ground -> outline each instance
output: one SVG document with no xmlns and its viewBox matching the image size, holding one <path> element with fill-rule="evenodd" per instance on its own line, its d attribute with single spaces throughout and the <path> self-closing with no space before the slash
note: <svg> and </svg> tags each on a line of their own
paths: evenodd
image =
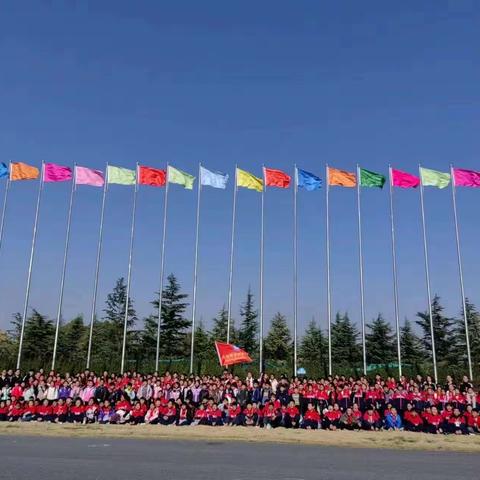
<svg viewBox="0 0 480 480">
<path fill-rule="evenodd" d="M 241 442 L 216 440 L 200 442 L 180 440 L 151 440 L 106 438 L 71 438 L 1 435 L 0 440 L 0 479 L 34 480 L 112 480 L 158 478 L 165 480 L 319 480 L 355 480 L 360 479 L 403 480 L 407 478 L 439 480 L 457 478 L 477 478 L 480 470 L 480 456 L 463 453 L 340 448 L 309 445 Z"/>
</svg>

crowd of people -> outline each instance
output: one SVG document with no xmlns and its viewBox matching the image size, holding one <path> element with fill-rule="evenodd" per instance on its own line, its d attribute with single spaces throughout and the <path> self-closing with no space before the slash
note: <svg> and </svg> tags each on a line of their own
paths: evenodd
<svg viewBox="0 0 480 480">
<path fill-rule="evenodd" d="M 318 379 L 277 377 L 266 374 L 257 379 L 249 372 L 244 379 L 225 370 L 221 376 L 207 375 L 200 376 L 171 373 L 144 375 L 135 372 L 118 375 L 105 372 L 100 375 L 87 371 L 73 375 L 39 370 L 23 374 L 19 371 L 3 370 L 0 376 L 0 422 L 44 422 L 84 424 L 158 424 L 170 426 L 185 426 L 198 425 L 242 427 L 342 430 L 402 430 L 435 434 L 480 434 L 480 394 L 467 376 L 457 383 L 449 375 L 443 384 L 435 384 L 430 377 L 402 378 L 383 378 L 378 375 L 371 379 L 334 376 Z"/>
</svg>

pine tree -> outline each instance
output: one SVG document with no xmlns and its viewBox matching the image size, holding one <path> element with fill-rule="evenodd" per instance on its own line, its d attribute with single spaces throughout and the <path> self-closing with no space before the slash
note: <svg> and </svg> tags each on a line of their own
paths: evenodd
<svg viewBox="0 0 480 480">
<path fill-rule="evenodd" d="M 85 327 L 82 316 L 78 316 L 73 319 L 64 325 L 61 325 L 59 334 L 58 347 L 58 361 L 57 365 L 69 371 L 76 368 L 85 362 L 88 338 L 88 329 Z"/>
<path fill-rule="evenodd" d="M 402 364 L 416 366 L 422 362 L 425 358 L 425 356 L 421 341 L 413 331 L 411 323 L 408 319 L 405 319 L 404 325 L 400 329 L 401 358 Z"/>
<path fill-rule="evenodd" d="M 197 366 L 197 372 L 199 375 L 202 371 L 202 366 L 204 365 L 205 361 L 212 358 L 215 352 L 214 347 L 212 350 L 212 344 L 208 333 L 205 328 L 202 320 L 201 319 L 195 329 L 194 352 L 194 361 Z"/>
<path fill-rule="evenodd" d="M 395 357 L 395 349 L 394 336 L 390 325 L 380 314 L 366 327 L 371 331 L 366 334 L 366 344 L 367 362 L 370 364 L 380 364 L 385 365 L 393 361 Z"/>
<path fill-rule="evenodd" d="M 174 274 L 170 274 L 167 279 L 167 283 L 162 295 L 162 307 L 160 340 L 161 354 L 171 359 L 180 356 L 187 355 L 185 337 L 186 339 L 186 331 L 191 325 L 191 321 L 184 317 L 184 314 L 188 305 L 184 300 L 189 296 L 180 292 L 181 288 Z M 158 309 L 158 299 L 153 302 L 156 309 Z"/>
<path fill-rule="evenodd" d="M 292 337 L 285 316 L 278 312 L 273 318 L 271 322 L 271 326 L 267 336 L 266 336 L 264 344 L 266 358 L 270 359 L 283 361 L 290 360 L 292 356 Z"/>
<path fill-rule="evenodd" d="M 307 328 L 301 342 L 299 352 L 300 359 L 306 368 L 307 372 L 309 376 L 324 375 L 328 375 L 328 346 L 327 341 L 321 330 L 316 324 L 314 319 L 312 319 Z"/>
<path fill-rule="evenodd" d="M 30 364 L 30 368 L 37 368 L 44 367 L 51 361 L 53 352 L 54 333 L 55 331 L 52 320 L 41 314 L 37 310 L 33 310 L 32 315 L 28 317 L 25 323 L 24 338 L 22 354 L 25 363 Z"/>
<path fill-rule="evenodd" d="M 435 295 L 431 305 L 432 309 L 432 314 L 434 335 L 436 355 L 439 362 L 448 358 L 451 352 L 452 344 L 451 328 L 453 322 L 451 318 L 445 317 L 442 313 L 444 309 L 441 305 L 439 296 Z M 423 332 L 422 343 L 425 349 L 431 354 L 432 347 L 429 311 L 416 313 L 419 320 L 415 321 L 421 328 Z"/>
<path fill-rule="evenodd" d="M 217 315 L 213 320 L 213 327 L 211 331 L 211 334 L 213 341 L 227 342 L 228 313 L 224 304 Z M 232 338 L 233 328 L 233 322 L 232 320 L 230 335 Z"/>
<path fill-rule="evenodd" d="M 252 355 L 257 351 L 258 347 L 257 335 L 258 331 L 258 321 L 257 323 L 258 312 L 254 308 L 253 295 L 249 287 L 245 303 L 240 307 L 240 315 L 242 318 L 241 326 L 239 332 L 239 340 L 240 346 Z"/>
<path fill-rule="evenodd" d="M 117 280 L 112 292 L 107 296 L 104 320 L 108 321 L 117 326 L 121 326 L 123 332 L 123 327 L 125 319 L 126 293 L 127 287 L 124 278 L 122 277 Z M 128 304 L 128 312 L 127 327 L 130 328 L 134 325 L 137 320 L 135 309 L 133 307 L 133 302 L 129 297 Z"/>
<path fill-rule="evenodd" d="M 343 316 L 337 312 L 335 320 L 332 325 L 331 333 L 332 343 L 332 362 L 342 368 L 356 369 L 361 358 L 361 351 L 358 342 L 359 333 L 355 325 L 351 322 L 347 313 L 346 312 Z"/>
</svg>

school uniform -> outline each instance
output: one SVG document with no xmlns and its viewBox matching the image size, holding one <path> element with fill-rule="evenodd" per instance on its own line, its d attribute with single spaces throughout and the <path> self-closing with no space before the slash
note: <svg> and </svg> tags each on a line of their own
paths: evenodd
<svg viewBox="0 0 480 480">
<path fill-rule="evenodd" d="M 424 415 L 425 423 L 426 423 L 425 427 L 425 431 L 428 433 L 435 434 L 441 431 L 442 426 L 444 421 L 444 419 L 441 414 L 436 414 L 428 413 L 428 412 Z"/>
<path fill-rule="evenodd" d="M 362 420 L 362 428 L 365 430 L 371 430 L 380 429 L 382 424 L 381 419 L 379 413 L 375 410 L 370 413 L 368 411 L 363 415 Z"/>
<path fill-rule="evenodd" d="M 303 420 L 301 426 L 303 429 L 307 429 L 307 428 L 316 430 L 319 426 L 320 419 L 320 415 L 317 410 L 313 409 L 311 410 L 307 410 L 307 411 L 303 417 Z"/>
<path fill-rule="evenodd" d="M 459 415 L 459 416 L 452 415 L 449 419 L 447 423 L 446 430 L 447 433 L 456 434 L 460 433 L 466 435 L 464 434 L 468 434 L 467 426 L 463 415 Z"/>
<path fill-rule="evenodd" d="M 49 422 L 53 421 L 53 408 L 49 405 L 39 405 L 37 408 L 37 421 L 40 421 Z"/>
<path fill-rule="evenodd" d="M 53 409 L 53 420 L 59 423 L 64 423 L 67 421 L 68 417 L 68 406 L 65 404 L 58 404 L 54 406 L 53 405 L 52 411 Z"/>
<path fill-rule="evenodd" d="M 68 419 L 69 423 L 83 423 L 83 421 L 85 417 L 85 407 L 82 405 L 78 406 L 74 405 L 70 408 Z"/>
<path fill-rule="evenodd" d="M 407 410 L 404 415 L 404 419 L 405 429 L 406 431 L 417 432 L 421 432 L 425 429 L 423 427 L 424 423 L 423 420 L 421 416 L 417 414 L 413 414 L 412 412 Z"/>
<path fill-rule="evenodd" d="M 325 412 L 323 417 L 322 424 L 322 428 L 324 429 L 328 429 L 332 427 L 339 427 L 339 421 L 342 414 L 340 410 L 331 410 L 333 411 L 328 410 L 330 411 Z"/>
<path fill-rule="evenodd" d="M 284 427 L 287 428 L 298 428 L 299 426 L 300 417 L 300 413 L 297 407 L 293 406 L 294 407 L 287 407 L 283 409 L 283 418 L 282 422 Z"/>
<path fill-rule="evenodd" d="M 166 406 L 161 409 L 159 422 L 163 425 L 171 425 L 175 423 L 176 421 L 177 416 L 177 412 L 175 407 L 170 407 Z"/>
<path fill-rule="evenodd" d="M 258 409 L 254 407 L 250 408 L 245 408 L 243 412 L 244 425 L 247 426 L 256 426 L 258 423 L 259 414 L 258 413 Z"/>
</svg>

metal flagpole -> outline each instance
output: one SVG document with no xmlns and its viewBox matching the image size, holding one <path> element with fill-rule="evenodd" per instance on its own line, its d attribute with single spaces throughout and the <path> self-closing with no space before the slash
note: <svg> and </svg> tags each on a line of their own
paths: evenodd
<svg viewBox="0 0 480 480">
<path fill-rule="evenodd" d="M 396 251 L 395 230 L 394 215 L 393 192 L 393 182 L 391 165 L 389 167 L 389 178 L 390 200 L 390 211 L 391 233 L 392 260 L 393 282 L 394 304 L 394 310 L 396 329 L 397 351 L 398 369 L 399 379 L 402 375 L 401 347 L 400 334 L 399 312 L 398 291 L 397 270 L 396 259 Z"/>
<path fill-rule="evenodd" d="M 128 320 L 129 304 L 129 300 L 131 281 L 132 264 L 133 252 L 134 238 L 135 226 L 136 208 L 138 187 L 138 162 L 136 166 L 136 171 L 134 193 L 132 211 L 131 232 L 130 237 L 129 258 L 127 280 L 126 296 L 125 305 L 125 311 L 124 326 L 122 347 L 121 370 L 121 374 L 123 374 L 125 365 L 126 346 L 127 328 Z"/>
<path fill-rule="evenodd" d="M 194 354 L 195 332 L 196 303 L 197 295 L 198 260 L 199 229 L 200 212 L 201 190 L 201 165 L 199 162 L 199 169 L 197 187 L 197 202 L 196 221 L 195 242 L 194 265 L 193 293 L 192 298 L 192 320 L 191 341 L 190 364 L 190 373 L 193 373 Z"/>
<path fill-rule="evenodd" d="M 9 174 L 6 181 L 4 194 L 4 198 L 2 210 L 2 214 L 0 222 L 0 252 L 2 247 L 3 239 L 4 227 L 5 219 L 7 208 L 8 197 L 10 185 L 11 167 L 11 161 L 9 164 Z"/>
<path fill-rule="evenodd" d="M 94 286 L 92 301 L 91 314 L 89 333 L 86 368 L 89 369 L 90 365 L 92 346 L 93 334 L 93 330 L 96 311 L 97 291 L 98 293 L 99 273 L 101 256 L 103 239 L 103 234 L 104 216 L 106 200 L 106 195 L 108 188 L 108 163 L 107 163 L 105 172 L 103 193 L 102 198 L 98 241 L 97 250 L 95 271 Z"/>
<path fill-rule="evenodd" d="M 26 288 L 24 305 L 19 343 L 19 346 L 16 369 L 20 369 L 25 326 L 28 309 L 29 298 L 30 294 L 31 280 L 33 265 L 37 235 L 37 231 L 41 201 L 41 195 L 43 190 L 44 168 L 44 163 L 42 160 L 41 173 L 39 183 L 38 194 L 37 199 L 35 216 L 32 236 L 32 240 L 29 264 Z"/>
<path fill-rule="evenodd" d="M 169 167 L 167 162 L 166 171 L 166 179 L 164 199 L 163 228 L 162 236 L 161 253 L 160 278 L 159 301 L 158 313 L 157 334 L 156 355 L 155 366 L 155 370 L 158 372 L 159 365 L 160 349 L 161 318 L 162 312 L 163 290 L 164 276 L 165 254 L 166 235 L 168 204 L 168 194 L 169 188 L 168 173 Z"/>
<path fill-rule="evenodd" d="M 463 272 L 459 232 L 456 199 L 456 189 L 453 165 L 450 166 L 451 178 L 452 201 L 453 207 L 456 240 L 456 244 L 458 267 L 459 272 L 460 288 L 462 299 L 462 307 L 464 320 L 468 367 L 469 369 L 469 377 L 471 381 L 473 378 L 473 372 L 471 355 L 469 330 L 467 314 L 465 293 L 464 289 Z"/>
<path fill-rule="evenodd" d="M 327 280 L 327 306 L 328 328 L 328 367 L 329 375 L 332 375 L 332 349 L 331 326 L 331 295 L 330 272 L 330 241 L 329 222 L 330 224 L 329 215 L 329 172 L 328 165 L 326 165 L 326 246 Z"/>
<path fill-rule="evenodd" d="M 264 353 L 263 349 L 264 325 L 264 214 L 265 192 L 265 168 L 262 164 L 262 176 L 263 182 L 261 200 L 261 227 L 260 250 L 260 310 L 260 322 L 259 335 L 260 339 L 259 346 L 259 366 L 260 374 L 263 374 L 264 368 Z"/>
<path fill-rule="evenodd" d="M 227 332 L 227 343 L 230 343 L 231 327 L 232 294 L 233 275 L 234 257 L 234 244 L 235 236 L 236 214 L 236 207 L 237 193 L 238 189 L 237 186 L 237 165 L 235 165 L 235 177 L 233 195 L 232 223 L 231 236 L 230 262 L 229 279 L 228 301 Z"/>
<path fill-rule="evenodd" d="M 365 376 L 367 372 L 366 340 L 365 333 L 365 319 L 364 296 L 364 286 L 363 263 L 362 229 L 361 214 L 361 174 L 359 165 L 357 163 L 357 202 L 358 224 L 358 235 L 359 257 L 359 270 L 360 292 L 361 321 L 362 346 L 363 362 L 363 372 Z"/>
<path fill-rule="evenodd" d="M 424 252 L 425 274 L 427 291 L 427 295 L 429 314 L 430 327 L 432 350 L 432 356 L 434 372 L 435 383 L 437 383 L 438 379 L 437 365 L 436 356 L 434 332 L 434 328 L 432 311 L 432 307 L 429 268 L 428 245 L 427 246 L 426 227 L 424 205 L 424 189 L 422 181 L 420 179 L 420 198 L 422 222 Z M 421 179 L 420 170 L 420 164 L 419 167 L 419 174 Z"/>
<path fill-rule="evenodd" d="M 294 164 L 294 168 L 293 205 L 294 209 L 293 228 L 294 232 L 293 239 L 293 288 L 294 286 L 293 297 L 294 333 L 294 376 L 297 376 L 297 323 L 298 301 L 297 274 L 297 202 L 298 180 L 298 173 L 297 166 Z"/>
<path fill-rule="evenodd" d="M 55 364 L 57 351 L 59 332 L 60 322 L 62 310 L 64 292 L 64 288 L 69 246 L 70 240 L 70 236 L 71 222 L 76 185 L 76 172 L 75 174 L 76 166 L 74 162 L 74 166 L 72 178 L 72 182 L 69 206 L 67 221 L 65 241 L 63 264 L 62 269 L 60 285 L 60 289 L 56 321 L 54 344 L 52 362 L 51 370 L 55 370 Z"/>
</svg>

